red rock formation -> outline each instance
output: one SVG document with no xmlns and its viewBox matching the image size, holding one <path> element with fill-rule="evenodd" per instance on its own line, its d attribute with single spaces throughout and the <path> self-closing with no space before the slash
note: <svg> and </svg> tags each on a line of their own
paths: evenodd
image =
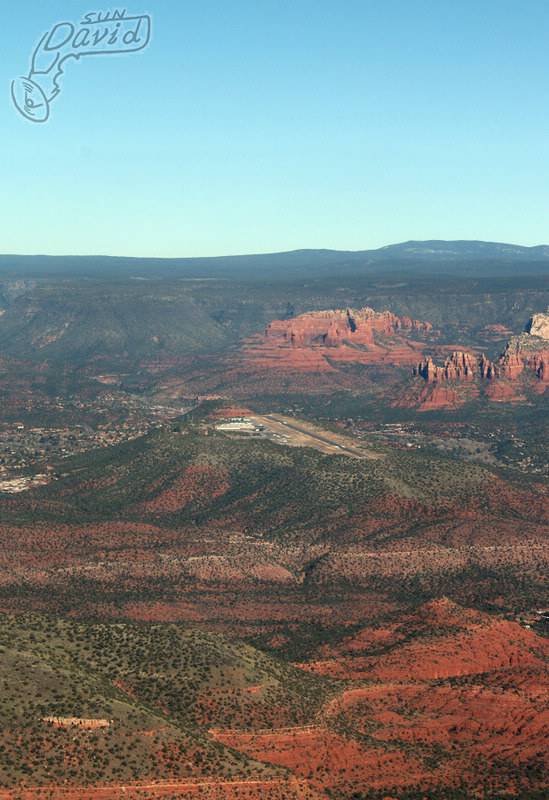
<svg viewBox="0 0 549 800">
<path fill-rule="evenodd" d="M 494 380 L 500 376 L 499 368 L 482 354 L 479 360 L 479 367 L 481 378 L 484 380 Z"/>
<path fill-rule="evenodd" d="M 458 381 L 462 380 L 473 381 L 475 370 L 477 366 L 477 361 L 474 355 L 466 352 L 459 351 L 455 351 L 446 360 L 442 367 L 437 367 L 429 356 L 417 366 L 413 368 L 413 375 L 422 377 L 429 383 L 433 383 L 443 381 Z"/>
<path fill-rule="evenodd" d="M 507 352 L 499 358 L 498 363 L 501 377 L 507 378 L 513 380 L 519 377 L 524 368 L 524 364 L 520 355 L 520 351 L 514 352 L 516 353 Z"/>
<path fill-rule="evenodd" d="M 486 397 L 493 400 L 521 401 L 527 399 L 521 392 L 524 381 L 519 381 L 525 370 L 530 374 L 525 378 L 528 387 L 528 377 L 534 377 L 534 386 L 531 380 L 529 388 L 537 393 L 543 393 L 549 380 L 549 341 L 545 349 L 543 339 L 538 332 L 545 330 L 543 326 L 546 315 L 536 315 L 544 318 L 536 321 L 536 325 L 530 324 L 530 328 L 537 331 L 536 335 L 523 334 L 512 339 L 496 363 L 491 362 L 483 353 L 477 358 L 472 352 L 454 351 L 441 366 L 435 364 L 429 355 L 413 368 L 412 376 L 423 378 L 430 389 L 411 389 L 395 403 L 399 405 L 429 408 L 445 406 L 465 401 L 479 391 L 477 387 L 461 388 L 459 397 L 450 390 L 441 391 L 441 384 L 454 383 L 490 383 L 483 390 Z"/>
<path fill-rule="evenodd" d="M 315 344 L 338 348 L 345 342 L 368 346 L 375 346 L 373 331 L 376 331 L 389 337 L 395 336 L 395 331 L 409 331 L 414 330 L 426 333 L 433 331 L 430 323 L 417 320 L 412 321 L 409 317 L 399 318 L 388 311 L 376 313 L 369 306 L 357 311 L 350 309 L 307 313 L 287 321 L 274 320 L 266 329 L 264 337 L 267 341 L 283 337 L 287 343 L 299 347 Z"/>
<path fill-rule="evenodd" d="M 396 401 L 391 405 L 396 406 L 417 407 L 421 410 L 433 410 L 444 408 L 454 407 L 463 402 L 463 398 L 460 397 L 454 389 L 446 384 L 431 380 L 427 385 L 418 391 L 411 391 L 407 392 L 404 398 Z"/>
<path fill-rule="evenodd" d="M 539 337 L 546 340 L 549 340 L 549 308 L 547 313 L 542 313 L 534 314 L 526 326 L 526 330 L 530 335 Z"/>
<path fill-rule="evenodd" d="M 413 375 L 423 377 L 427 383 L 434 383 L 437 379 L 437 368 L 429 355 L 424 360 L 417 365 L 413 367 Z"/>
<path fill-rule="evenodd" d="M 394 405 L 428 408 L 446 407 L 462 403 L 481 393 L 495 400 L 527 400 L 525 392 L 543 393 L 549 381 L 549 345 L 539 336 L 526 333 L 513 338 L 499 359 L 493 362 L 480 352 L 436 343 L 439 332 L 433 331 L 431 325 L 405 316 L 400 318 L 388 311 L 378 313 L 366 307 L 360 310 L 345 309 L 310 312 L 288 320 L 274 320 L 263 332 L 252 336 L 223 356 L 203 356 L 188 362 L 184 382 L 178 378 L 164 395 L 174 398 L 178 395 L 203 395 L 230 386 L 232 397 L 249 397 L 255 394 L 278 393 L 328 392 L 342 389 L 371 391 L 379 388 L 379 375 L 371 377 L 368 367 L 374 365 L 382 369 L 385 377 L 385 396 Z M 393 367 L 411 367 L 416 381 L 398 385 L 402 377 Z"/>
<path fill-rule="evenodd" d="M 240 391 L 249 396 L 250 392 L 280 391 L 282 385 L 287 392 L 331 391 L 343 388 L 373 388 L 366 367 L 377 364 L 387 368 L 388 382 L 396 382 L 401 376 L 389 367 L 410 367 L 421 358 L 425 345 L 424 341 L 417 341 L 411 337 L 416 331 L 429 341 L 432 353 L 445 356 L 449 348 L 434 346 L 433 341 L 438 334 L 429 323 L 413 321 L 408 317 L 401 319 L 389 311 L 376 313 L 369 307 L 357 311 L 350 309 L 334 310 L 306 313 L 286 321 L 274 320 L 264 331 L 245 340 L 212 369 L 198 369 L 187 378 L 186 390 L 197 394 L 211 388 L 230 384 L 232 397 Z"/>
<path fill-rule="evenodd" d="M 447 380 L 473 380 L 473 376 L 477 363 L 476 358 L 468 353 L 460 351 L 456 351 L 446 361 L 443 370 L 443 377 Z"/>
<path fill-rule="evenodd" d="M 435 385 L 432 390 L 421 399 L 421 406 L 422 410 L 434 410 L 438 408 L 451 407 L 458 405 L 460 401 L 455 391 L 450 388 L 437 385 Z"/>
<path fill-rule="evenodd" d="M 311 673 L 346 679 L 346 684 L 325 704 L 315 723 L 297 727 L 255 731 L 234 729 L 214 732 L 217 739 L 262 761 L 285 766 L 300 776 L 307 776 L 312 785 L 342 797 L 362 791 L 436 787 L 468 786 L 468 796 L 483 797 L 487 782 L 505 793 L 521 771 L 527 776 L 530 761 L 546 765 L 549 740 L 549 707 L 547 702 L 549 643 L 517 624 L 466 609 L 442 597 L 382 627 L 368 627 L 334 645 L 322 645 L 316 659 L 296 666 Z M 426 758 L 436 749 L 445 756 L 426 767 Z M 338 734 L 342 721 L 361 738 Z M 339 728 L 326 724 L 337 720 Z"/>
<path fill-rule="evenodd" d="M 528 360 L 527 364 L 536 374 L 539 380 L 544 383 L 549 382 L 549 350 L 533 354 Z"/>
<path fill-rule="evenodd" d="M 500 400 L 514 401 L 518 399 L 526 399 L 523 397 L 517 397 L 517 386 L 515 382 L 509 383 L 510 382 L 496 380 L 491 382 L 486 388 L 484 393 L 487 398 L 494 401 L 502 401 Z"/>
</svg>

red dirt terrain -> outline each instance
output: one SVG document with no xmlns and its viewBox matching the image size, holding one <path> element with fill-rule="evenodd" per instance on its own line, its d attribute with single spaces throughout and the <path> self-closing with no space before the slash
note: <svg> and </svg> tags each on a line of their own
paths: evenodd
<svg viewBox="0 0 549 800">
<path fill-rule="evenodd" d="M 549 641 L 511 621 L 462 607 L 444 597 L 424 604 L 409 614 L 392 614 L 382 625 L 370 625 L 317 648 L 311 660 L 292 666 L 273 663 L 235 640 L 224 639 L 218 658 L 207 658 L 211 669 L 203 699 L 228 695 L 223 728 L 214 713 L 202 716 L 203 703 L 185 706 L 189 722 L 212 740 L 255 759 L 256 768 L 282 768 L 290 772 L 265 776 L 249 771 L 228 778 L 212 772 L 178 779 L 155 780 L 149 768 L 129 781 L 90 786 L 46 784 L 38 788 L 0 789 L 0 800 L 37 800 L 41 797 L 83 800 L 114 800 L 146 798 L 225 800 L 317 800 L 324 797 L 352 798 L 378 791 L 383 798 L 406 797 L 406 791 L 421 792 L 459 790 L 458 798 L 505 796 L 549 788 L 547 757 L 549 750 Z M 202 664 L 203 649 L 198 648 L 181 673 L 174 671 L 175 685 L 165 681 L 166 670 L 180 654 L 186 635 L 150 671 L 142 672 L 150 657 L 144 651 L 143 626 L 133 630 L 117 624 L 111 631 L 121 644 L 133 637 L 127 651 L 114 648 L 119 663 L 134 673 L 135 692 L 128 683 L 117 682 L 126 696 L 135 699 L 151 690 L 151 680 L 160 679 L 173 714 L 183 710 L 178 690 L 185 675 L 197 675 L 192 664 Z M 274 713 L 265 715 L 257 705 L 266 685 L 254 683 L 264 669 L 279 669 L 278 690 L 266 697 Z M 308 696 L 301 721 L 284 721 L 286 707 Z M 203 645 L 218 647 L 221 640 L 208 634 L 198 634 Z M 94 746 L 93 731 L 78 731 L 87 750 Z M 43 632 L 34 617 L 32 635 L 51 637 L 52 628 Z M 81 640 L 82 630 L 76 627 L 66 646 Z M 104 643 L 92 635 L 85 650 Z M 157 727 L 140 733 L 150 737 L 160 732 Z M 188 749 L 182 749 L 177 759 L 188 758 Z M 76 728 L 82 719 L 67 720 Z M 247 692 L 249 704 L 242 704 Z"/>
<path fill-rule="evenodd" d="M 374 365 L 389 368 L 411 366 L 425 349 L 425 342 L 435 343 L 439 335 L 428 322 L 397 317 L 389 311 L 377 313 L 368 307 L 357 311 L 350 309 L 308 313 L 286 321 L 274 320 L 264 332 L 245 341 L 232 359 L 228 375 L 233 381 L 236 376 L 257 391 L 267 391 L 289 382 L 288 388 L 298 392 L 324 390 L 332 388 L 369 386 L 369 378 L 363 368 Z"/>
<path fill-rule="evenodd" d="M 291 779 L 265 781 L 259 780 L 219 781 L 212 779 L 205 779 L 198 781 L 135 783 L 86 787 L 68 787 L 60 786 L 44 788 L 23 788 L 15 790 L 0 790 L 0 800 L 39 800 L 44 797 L 53 800 L 154 800 L 162 798 L 169 800 L 254 800 L 261 798 L 267 800 L 317 800 L 325 795 L 316 791 L 303 780 Z"/>
<path fill-rule="evenodd" d="M 495 608 L 537 608 L 546 600 L 548 551 L 546 491 L 541 483 L 498 476 L 485 467 L 393 450 L 380 461 L 325 457 L 308 448 L 279 448 L 273 444 L 202 434 L 198 428 L 162 430 L 105 454 L 65 462 L 68 473 L 54 485 L 0 499 L 5 521 L 0 527 L 0 580 L 3 607 L 10 610 L 37 609 L 102 619 L 175 620 L 238 634 L 293 661 L 323 686 L 317 703 L 292 718 L 290 702 L 273 702 L 268 682 L 258 673 L 235 690 L 227 685 L 228 663 L 220 659 L 219 685 L 201 687 L 193 706 L 193 722 L 224 744 L 270 764 L 286 767 L 320 794 L 328 789 L 340 798 L 375 789 L 394 796 L 398 789 L 465 786 L 467 791 L 539 789 L 547 786 L 549 643 L 512 621 L 465 609 L 446 599 L 420 604 L 426 598 L 451 592 L 453 600 Z M 158 797 L 300 797 L 293 789 L 274 784 L 221 784 L 212 770 L 210 783 L 131 787 L 130 791 Z M 150 676 L 139 674 L 132 679 L 111 675 L 124 699 L 137 699 Z M 109 715 L 66 709 L 54 716 L 109 720 Z M 164 690 L 155 699 L 156 712 L 164 714 L 168 706 Z M 117 797 L 122 787 L 102 787 L 96 797 Z M 75 727 L 56 729 L 56 734 L 89 735 Z M 55 714 L 47 707 L 38 719 Z"/>
<path fill-rule="evenodd" d="M 526 332 L 517 337 L 502 325 L 489 325 L 479 337 L 487 343 L 503 341 L 511 334 L 506 347 L 497 359 L 491 360 L 478 349 L 441 344 L 439 332 L 428 322 L 398 317 L 389 311 L 378 313 L 366 307 L 360 310 L 340 309 L 306 313 L 289 320 L 273 320 L 264 332 L 243 341 L 224 355 L 182 360 L 178 366 L 185 376 L 166 376 L 158 396 L 164 400 L 230 388 L 232 395 L 240 398 L 283 392 L 294 394 L 329 392 L 345 389 L 380 392 L 373 376 L 383 375 L 383 396 L 389 405 L 427 410 L 455 408 L 478 397 L 497 402 L 526 402 L 529 395 L 544 394 L 549 381 L 549 340 L 542 335 L 549 329 L 548 314 L 538 314 L 526 325 Z M 411 378 L 403 381 L 402 368 L 411 369 Z"/>
<path fill-rule="evenodd" d="M 261 443 L 174 433 L 140 441 L 121 457 L 86 469 L 76 468 L 73 478 L 39 490 L 0 498 L 4 522 L 0 526 L 0 581 L 3 609 L 29 609 L 147 620 L 179 620 L 252 633 L 256 625 L 263 634 L 286 623 L 308 625 L 312 618 L 332 625 L 359 624 L 366 614 L 379 616 L 396 607 L 405 608 L 443 593 L 462 603 L 514 610 L 538 606 L 546 598 L 549 555 L 547 495 L 542 483 L 530 482 L 517 486 L 479 466 L 426 459 L 417 454 L 395 451 L 380 461 L 329 459 L 301 448 L 262 448 Z M 85 517 L 79 509 L 95 503 Z"/>
<path fill-rule="evenodd" d="M 345 678 L 347 686 L 324 707 L 315 725 L 304 728 L 257 732 L 225 731 L 215 733 L 218 739 L 261 760 L 288 767 L 309 780 L 312 785 L 344 794 L 376 788 L 389 791 L 414 786 L 460 787 L 481 792 L 488 788 L 513 793 L 525 788 L 531 775 L 538 789 L 549 786 L 546 757 L 549 750 L 549 642 L 515 623 L 465 609 L 444 598 L 428 604 L 385 627 L 366 628 L 333 647 L 321 647 L 316 659 L 299 667 L 317 674 Z"/>
</svg>

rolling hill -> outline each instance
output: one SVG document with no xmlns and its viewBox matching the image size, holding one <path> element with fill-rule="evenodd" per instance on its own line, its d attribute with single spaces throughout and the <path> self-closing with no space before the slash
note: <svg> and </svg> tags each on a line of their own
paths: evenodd
<svg viewBox="0 0 549 800">
<path fill-rule="evenodd" d="M 170 625 L 86 624 L 36 615 L 0 615 L 0 633 L 0 787 L 69 785 L 86 786 L 160 782 L 188 784 L 207 782 L 265 781 L 267 796 L 282 796 L 287 782 L 286 771 L 263 765 L 213 741 L 207 731 L 213 720 L 262 727 L 303 722 L 313 716 L 329 685 L 325 679 L 318 679 L 244 645 L 221 636 Z"/>
<path fill-rule="evenodd" d="M 365 613 L 375 616 L 445 594 L 464 604 L 513 612 L 543 603 L 547 590 L 546 489 L 541 483 L 474 463 L 378 445 L 377 458 L 358 460 L 336 455 L 325 455 L 306 447 L 284 447 L 268 441 L 232 439 L 211 429 L 207 435 L 199 411 L 187 419 L 121 445 L 99 449 L 62 461 L 56 482 L 16 495 L 2 495 L 0 599 L 3 608 L 59 611 L 112 618 L 176 619 L 236 630 L 267 642 L 288 625 L 300 634 L 302 650 L 311 634 L 329 636 L 331 628 L 359 621 Z M 279 645 L 290 653 L 293 647 L 292 634 Z M 314 621 L 324 624 L 324 634 L 309 626 Z"/>
<path fill-rule="evenodd" d="M 0 798 L 35 800 L 40 797 L 113 800 L 120 798 L 162 797 L 213 800 L 313 800 L 321 798 L 453 798 L 542 798 L 548 784 L 544 768 L 547 739 L 548 641 L 514 623 L 459 606 L 441 597 L 405 614 L 394 615 L 380 625 L 367 624 L 316 651 L 310 660 L 294 667 L 230 637 L 174 624 L 78 621 L 34 614 L 0 615 Z"/>
</svg>

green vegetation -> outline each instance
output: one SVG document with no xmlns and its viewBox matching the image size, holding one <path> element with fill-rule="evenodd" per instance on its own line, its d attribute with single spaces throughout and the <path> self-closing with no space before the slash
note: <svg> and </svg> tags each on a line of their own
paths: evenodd
<svg viewBox="0 0 549 800">
<path fill-rule="evenodd" d="M 385 448 L 380 458 L 359 461 L 338 455 L 324 456 L 310 448 L 288 448 L 266 441 L 235 440 L 212 432 L 208 437 L 174 424 L 132 441 L 109 448 L 94 450 L 63 461 L 64 476 L 58 482 L 17 500 L 15 518 L 39 515 L 52 519 L 82 522 L 103 519 L 144 520 L 143 503 L 149 503 L 147 519 L 176 524 L 184 522 L 198 524 L 222 519 L 230 512 L 266 535 L 278 537 L 291 534 L 297 527 L 321 525 L 325 529 L 333 516 L 347 518 L 388 496 L 423 504 L 466 503 L 478 505 L 490 505 L 489 483 L 494 479 L 494 472 L 479 464 Z M 167 504 L 155 508 L 155 500 L 164 495 L 188 469 L 209 470 L 219 477 L 219 490 L 188 495 L 170 509 Z M 502 503 L 500 515 L 516 517 L 516 512 Z M 7 508 L 13 508 L 13 501 L 3 501 Z"/>
<path fill-rule="evenodd" d="M 56 479 L 19 495 L 0 494 L 0 608 L 12 611 L 46 610 L 62 617 L 23 613 L 0 615 L 0 786 L 90 784 L 150 779 L 268 777 L 285 773 L 212 740 L 208 729 L 267 730 L 318 723 L 345 741 L 416 755 L 432 775 L 453 754 L 437 745 L 375 740 L 368 702 L 359 707 L 355 719 L 325 715 L 336 691 L 354 685 L 296 670 L 290 663 L 325 657 L 367 624 L 389 625 L 426 600 L 446 595 L 466 605 L 508 615 L 545 607 L 548 587 L 546 538 L 542 523 L 547 501 L 539 469 L 546 457 L 541 396 L 527 391 L 524 405 L 473 400 L 461 409 L 425 413 L 387 406 L 384 392 L 408 371 L 381 365 L 369 367 L 365 391 L 291 396 L 273 381 L 274 393 L 238 400 L 258 411 L 284 410 L 320 423 L 344 436 L 361 436 L 376 458 L 361 460 L 256 439 L 236 440 L 215 431 L 211 416 L 226 402 L 211 400 L 186 415 L 153 429 L 186 405 L 179 395 L 194 392 L 230 393 L 232 379 L 216 356 L 275 320 L 318 309 L 368 306 L 431 322 L 441 333 L 438 344 L 480 346 L 493 358 L 502 345 L 484 326 L 497 323 L 519 333 L 530 315 L 547 307 L 546 263 L 531 263 L 525 274 L 513 263 L 470 261 L 412 269 L 410 261 L 390 261 L 386 270 L 357 254 L 282 254 L 276 262 L 284 279 L 274 278 L 272 256 L 210 263 L 212 280 L 203 278 L 205 264 L 124 262 L 124 272 L 114 274 L 114 264 L 92 259 L 66 274 L 67 263 L 52 260 L 40 276 L 0 285 L 1 394 L 6 453 L 28 457 L 30 434 L 11 439 L 10 426 L 43 425 L 44 463 Z M 347 795 L 354 800 L 469 800 L 474 778 L 454 788 L 365 791 Z M 122 445 L 98 437 L 95 449 L 65 458 L 76 433 L 61 434 L 57 451 L 47 428 L 85 425 L 103 433 L 115 427 L 125 431 Z M 502 765 L 522 800 L 540 800 L 544 765 L 533 758 L 527 765 Z M 498 762 L 477 771 L 485 800 L 508 797 L 495 791 Z M 444 686 L 461 690 L 486 678 L 459 676 Z M 240 637 L 155 620 L 190 620 Z M 458 443 L 443 456 L 428 440 L 441 436 Z M 405 697 L 393 706 L 406 722 L 417 712 Z M 350 788 L 352 771 L 343 757 L 334 772 Z M 382 640 L 367 656 L 390 655 L 398 647 Z M 497 463 L 487 466 L 474 460 L 475 443 Z M 156 402 L 177 405 L 169 414 L 146 414 Z M 384 427 L 403 422 L 402 440 L 390 439 Z M 352 364 L 345 370 L 346 386 L 359 385 Z M 39 471 L 35 462 L 21 460 L 23 475 Z M 191 378 L 197 353 L 204 382 Z M 532 625 L 537 632 L 549 635 L 544 617 Z M 467 436 L 474 451 L 458 447 Z M 424 438 L 407 442 L 407 432 Z"/>
<path fill-rule="evenodd" d="M 547 581 L 542 543 L 545 488 L 532 480 L 477 463 L 378 445 L 376 459 L 355 460 L 342 455 L 323 455 L 310 448 L 284 447 L 266 440 L 238 440 L 210 431 L 206 436 L 198 410 L 144 436 L 115 446 L 97 449 L 61 461 L 62 475 L 49 485 L 1 498 L 0 543 L 5 554 L 0 599 L 6 608 L 43 609 L 86 616 L 166 618 L 215 620 L 270 649 L 273 631 L 290 623 L 290 629 L 272 650 L 295 660 L 312 649 L 324 630 L 326 642 L 342 624 L 357 624 L 360 608 L 387 602 L 408 608 L 442 595 L 480 609 L 510 613 L 538 607 L 546 601 Z M 243 602 L 253 609 L 251 621 L 238 618 Z"/>
<path fill-rule="evenodd" d="M 477 334 L 486 324 L 502 324 L 519 334 L 532 313 L 545 310 L 549 301 L 546 277 L 547 261 L 536 274 L 525 275 L 523 265 L 516 265 L 509 276 L 503 276 L 508 264 L 490 264 L 493 277 L 473 277 L 483 274 L 478 261 L 468 277 L 422 271 L 404 264 L 389 276 L 380 270 L 367 274 L 349 266 L 335 274 L 314 275 L 304 282 L 292 269 L 283 280 L 273 278 L 270 269 L 264 276 L 251 265 L 246 279 L 235 273 L 206 279 L 174 277 L 174 272 L 148 269 L 146 279 L 135 279 L 140 270 L 134 262 L 127 278 L 107 265 L 105 270 L 92 266 L 92 276 L 65 275 L 43 272 L 38 279 L 18 281 L 16 290 L 11 282 L 0 283 L 0 296 L 5 312 L 0 318 L 0 345 L 5 355 L 76 365 L 89 358 L 124 359 L 125 367 L 121 372 L 141 375 L 142 365 L 135 365 L 134 359 L 158 357 L 185 357 L 192 353 L 217 351 L 265 328 L 274 319 L 284 319 L 309 311 L 333 308 L 371 306 L 375 311 L 391 310 L 394 314 L 429 321 L 443 332 L 441 343 L 487 345 Z"/>
<path fill-rule="evenodd" d="M 1 615 L 0 626 L 0 786 L 33 785 L 62 782 L 80 784 L 150 778 L 181 778 L 197 775 L 234 776 L 247 772 L 258 777 L 274 775 L 274 770 L 210 740 L 206 732 L 209 726 L 264 727 L 300 724 L 313 718 L 329 686 L 329 682 L 310 676 L 227 637 L 173 625 L 88 624 L 36 615 Z M 48 717 L 107 721 L 109 726 L 89 728 L 76 724 L 60 727 L 43 720 Z"/>
</svg>

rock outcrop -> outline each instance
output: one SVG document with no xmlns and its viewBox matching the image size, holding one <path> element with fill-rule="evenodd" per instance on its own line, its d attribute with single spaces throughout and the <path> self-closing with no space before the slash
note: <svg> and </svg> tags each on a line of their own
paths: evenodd
<svg viewBox="0 0 549 800">
<path fill-rule="evenodd" d="M 438 345 L 437 340 L 440 335 L 429 323 L 405 316 L 401 318 L 389 311 L 377 312 L 368 307 L 357 310 L 350 308 L 309 312 L 287 320 L 275 320 L 261 333 L 244 340 L 239 348 L 227 358 L 227 372 L 234 387 L 236 373 L 240 387 L 253 385 L 253 391 L 279 392 L 282 385 L 286 391 L 295 393 L 347 389 L 373 388 L 366 368 L 374 365 L 386 369 L 389 382 L 399 382 L 402 376 L 393 367 L 409 368 L 421 358 L 426 346 L 437 355 L 449 351 Z M 219 380 L 216 376 L 215 385 L 219 386 Z"/>
<path fill-rule="evenodd" d="M 476 357 L 471 353 L 459 351 L 455 351 L 445 361 L 443 366 L 436 366 L 430 356 L 429 356 L 413 368 L 413 375 L 423 377 L 429 383 L 433 383 L 441 381 L 458 381 L 462 380 L 473 381 L 474 374 L 478 367 L 478 363 Z"/>
<path fill-rule="evenodd" d="M 525 399 L 518 390 L 527 387 L 537 393 L 543 393 L 549 381 L 549 314 L 535 314 L 526 326 L 526 333 L 511 338 L 504 351 L 494 363 L 483 354 L 477 354 L 471 351 L 455 351 L 441 364 L 437 364 L 429 355 L 413 367 L 412 374 L 413 378 L 423 378 L 428 387 L 411 389 L 396 404 L 401 405 L 418 406 L 423 408 L 446 407 L 450 405 L 464 402 L 482 392 L 491 400 L 512 400 Z M 466 384 L 475 384 L 468 388 Z"/>
<path fill-rule="evenodd" d="M 499 377 L 515 380 L 522 372 L 524 368 L 524 364 L 519 351 L 513 352 L 508 350 L 498 359 Z"/>
<path fill-rule="evenodd" d="M 487 324 L 481 332 L 481 336 L 486 340 L 495 342 L 500 341 L 506 341 L 513 335 L 513 331 L 504 325 L 500 324 Z"/>
<path fill-rule="evenodd" d="M 527 363 L 530 369 L 534 370 L 539 380 L 543 383 L 549 382 L 549 352 L 535 353 L 528 359 Z"/>
<path fill-rule="evenodd" d="M 476 378 L 490 381 L 500 379 L 516 380 L 527 369 L 533 371 L 538 379 L 545 382 L 549 381 L 549 340 L 526 333 L 512 338 L 495 364 L 483 354 L 477 357 L 473 352 L 454 351 L 445 361 L 443 365 L 436 365 L 429 355 L 413 368 L 413 376 L 420 376 L 428 383 L 467 381 L 472 381 Z M 549 321 L 549 315 L 535 315 L 533 319 L 546 316 Z M 540 329 L 541 323 L 536 328 Z"/>
<path fill-rule="evenodd" d="M 266 341 L 283 338 L 288 344 L 297 347 L 316 345 L 330 347 L 340 347 L 345 343 L 349 343 L 372 347 L 376 346 L 374 331 L 390 338 L 400 333 L 420 332 L 427 333 L 432 332 L 432 324 L 407 317 L 400 318 L 388 311 L 377 313 L 368 306 L 359 310 L 348 309 L 342 310 L 330 310 L 303 314 L 291 320 L 285 321 L 276 320 L 269 325 L 264 333 Z"/>
<path fill-rule="evenodd" d="M 549 341 L 549 307 L 547 312 L 534 314 L 527 324 L 526 327 L 526 332 L 533 336 L 537 336 Z"/>
</svg>

